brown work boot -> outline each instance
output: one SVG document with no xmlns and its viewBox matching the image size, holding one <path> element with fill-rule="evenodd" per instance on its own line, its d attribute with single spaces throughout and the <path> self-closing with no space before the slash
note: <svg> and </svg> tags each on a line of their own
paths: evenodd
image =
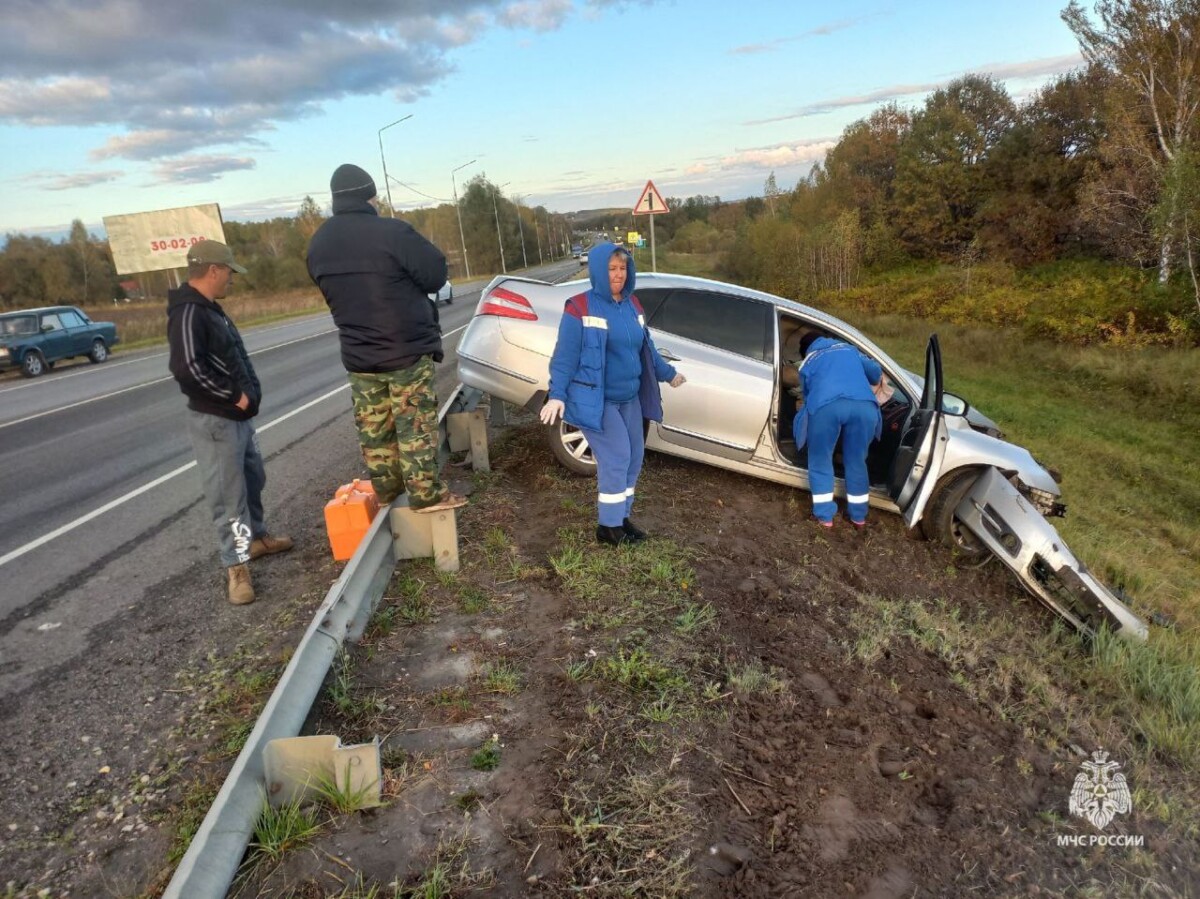
<svg viewBox="0 0 1200 899">
<path fill-rule="evenodd" d="M 267 555 L 290 551 L 293 547 L 292 538 L 285 536 L 276 537 L 269 534 L 264 534 L 250 542 L 250 556 L 251 560 Z"/>
<path fill-rule="evenodd" d="M 422 513 L 431 513 L 445 511 L 461 507 L 467 505 L 467 500 L 465 496 L 451 492 L 449 492 L 443 499 L 433 505 L 412 510 L 415 512 Z"/>
<path fill-rule="evenodd" d="M 246 563 L 228 567 L 228 599 L 231 604 L 238 605 L 245 605 L 254 602 L 255 596 L 251 581 L 249 568 Z"/>
</svg>

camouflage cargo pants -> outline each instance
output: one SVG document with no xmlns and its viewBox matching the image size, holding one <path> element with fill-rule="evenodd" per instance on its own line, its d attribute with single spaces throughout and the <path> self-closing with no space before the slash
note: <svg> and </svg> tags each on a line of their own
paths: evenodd
<svg viewBox="0 0 1200 899">
<path fill-rule="evenodd" d="M 425 356 L 410 368 L 384 373 L 349 373 L 355 419 L 364 460 L 380 504 L 389 503 L 407 491 L 410 505 L 414 509 L 436 504 L 449 493 L 438 476 L 437 447 L 439 434 L 436 396 L 434 388 L 434 364 L 431 357 Z"/>
</svg>

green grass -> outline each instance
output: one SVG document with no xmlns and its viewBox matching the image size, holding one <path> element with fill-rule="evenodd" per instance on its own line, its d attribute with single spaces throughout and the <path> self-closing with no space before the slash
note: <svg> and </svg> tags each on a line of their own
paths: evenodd
<svg viewBox="0 0 1200 899">
<path fill-rule="evenodd" d="M 168 851 L 167 860 L 173 867 L 182 859 L 209 810 L 219 790 L 219 784 L 198 781 L 192 783 L 178 806 L 173 813 L 173 825 L 174 829 L 171 846 Z"/>
<path fill-rule="evenodd" d="M 501 660 L 488 665 L 481 674 L 481 686 L 486 692 L 507 695 L 517 694 L 521 689 L 522 683 L 521 673 L 512 663 Z"/>
<path fill-rule="evenodd" d="M 264 804 L 259 816 L 250 845 L 250 861 L 277 862 L 290 851 L 306 844 L 322 829 L 315 812 L 298 802 L 290 803 L 276 809 L 264 800 Z"/>
<path fill-rule="evenodd" d="M 351 764 L 347 761 L 344 782 L 340 782 L 336 774 L 322 773 L 317 775 L 311 785 L 323 804 L 332 811 L 341 814 L 346 814 L 375 806 L 380 786 L 377 781 L 355 789 L 351 784 Z"/>
<path fill-rule="evenodd" d="M 476 585 L 467 583 L 461 586 L 458 592 L 459 608 L 464 614 L 477 614 L 488 610 L 491 604 L 489 596 L 483 589 Z"/>
<path fill-rule="evenodd" d="M 472 756 L 470 762 L 471 768 L 478 771 L 492 771 L 499 767 L 501 756 L 501 750 L 499 742 L 493 738 L 485 742 Z"/>
<path fill-rule="evenodd" d="M 486 895 L 486 891 L 494 885 L 494 875 L 488 870 L 476 872 L 471 870 L 468 853 L 472 841 L 465 831 L 459 837 L 440 841 L 432 858 L 413 886 L 405 886 L 394 880 L 391 886 L 397 899 L 448 899 L 475 894 Z"/>
</svg>

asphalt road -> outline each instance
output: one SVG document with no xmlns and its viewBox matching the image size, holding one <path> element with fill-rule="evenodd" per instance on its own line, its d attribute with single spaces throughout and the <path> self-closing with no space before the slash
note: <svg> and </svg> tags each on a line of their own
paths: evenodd
<svg viewBox="0 0 1200 899">
<path fill-rule="evenodd" d="M 196 574 L 196 558 L 210 558 L 218 576 L 215 543 L 184 426 L 185 401 L 169 373 L 164 348 L 115 356 L 102 366 L 63 363 L 37 380 L 5 381 L 0 388 L 0 700 L 37 683 L 39 674 L 58 668 L 84 654 L 95 631 L 147 597 L 171 590 L 211 590 L 212 572 Z M 320 515 L 320 510 L 287 508 L 301 484 L 345 482 L 363 471 L 353 431 L 348 384 L 339 360 L 337 337 L 330 316 L 323 314 L 247 331 L 243 334 L 265 392 L 256 427 L 269 474 L 265 498 L 268 526 L 293 514 Z M 438 396 L 444 398 L 457 382 L 455 361 L 458 338 L 475 309 L 483 282 L 457 286 L 453 305 L 440 307 L 446 357 L 437 374 Z M 528 272 L 554 282 L 578 274 L 578 264 L 569 260 Z"/>
</svg>

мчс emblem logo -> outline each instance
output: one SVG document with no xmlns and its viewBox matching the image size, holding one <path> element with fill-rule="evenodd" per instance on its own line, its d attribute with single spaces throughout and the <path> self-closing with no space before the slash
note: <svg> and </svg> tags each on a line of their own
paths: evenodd
<svg viewBox="0 0 1200 899">
<path fill-rule="evenodd" d="M 1108 752 L 1097 750 L 1092 755 L 1092 760 L 1082 762 L 1082 770 L 1076 777 L 1069 800 L 1070 814 L 1085 818 L 1097 828 L 1102 829 L 1109 824 L 1117 813 L 1125 814 L 1131 811 L 1132 805 L 1131 796 L 1124 774 L 1119 772 L 1120 763 L 1108 760 Z"/>
</svg>

